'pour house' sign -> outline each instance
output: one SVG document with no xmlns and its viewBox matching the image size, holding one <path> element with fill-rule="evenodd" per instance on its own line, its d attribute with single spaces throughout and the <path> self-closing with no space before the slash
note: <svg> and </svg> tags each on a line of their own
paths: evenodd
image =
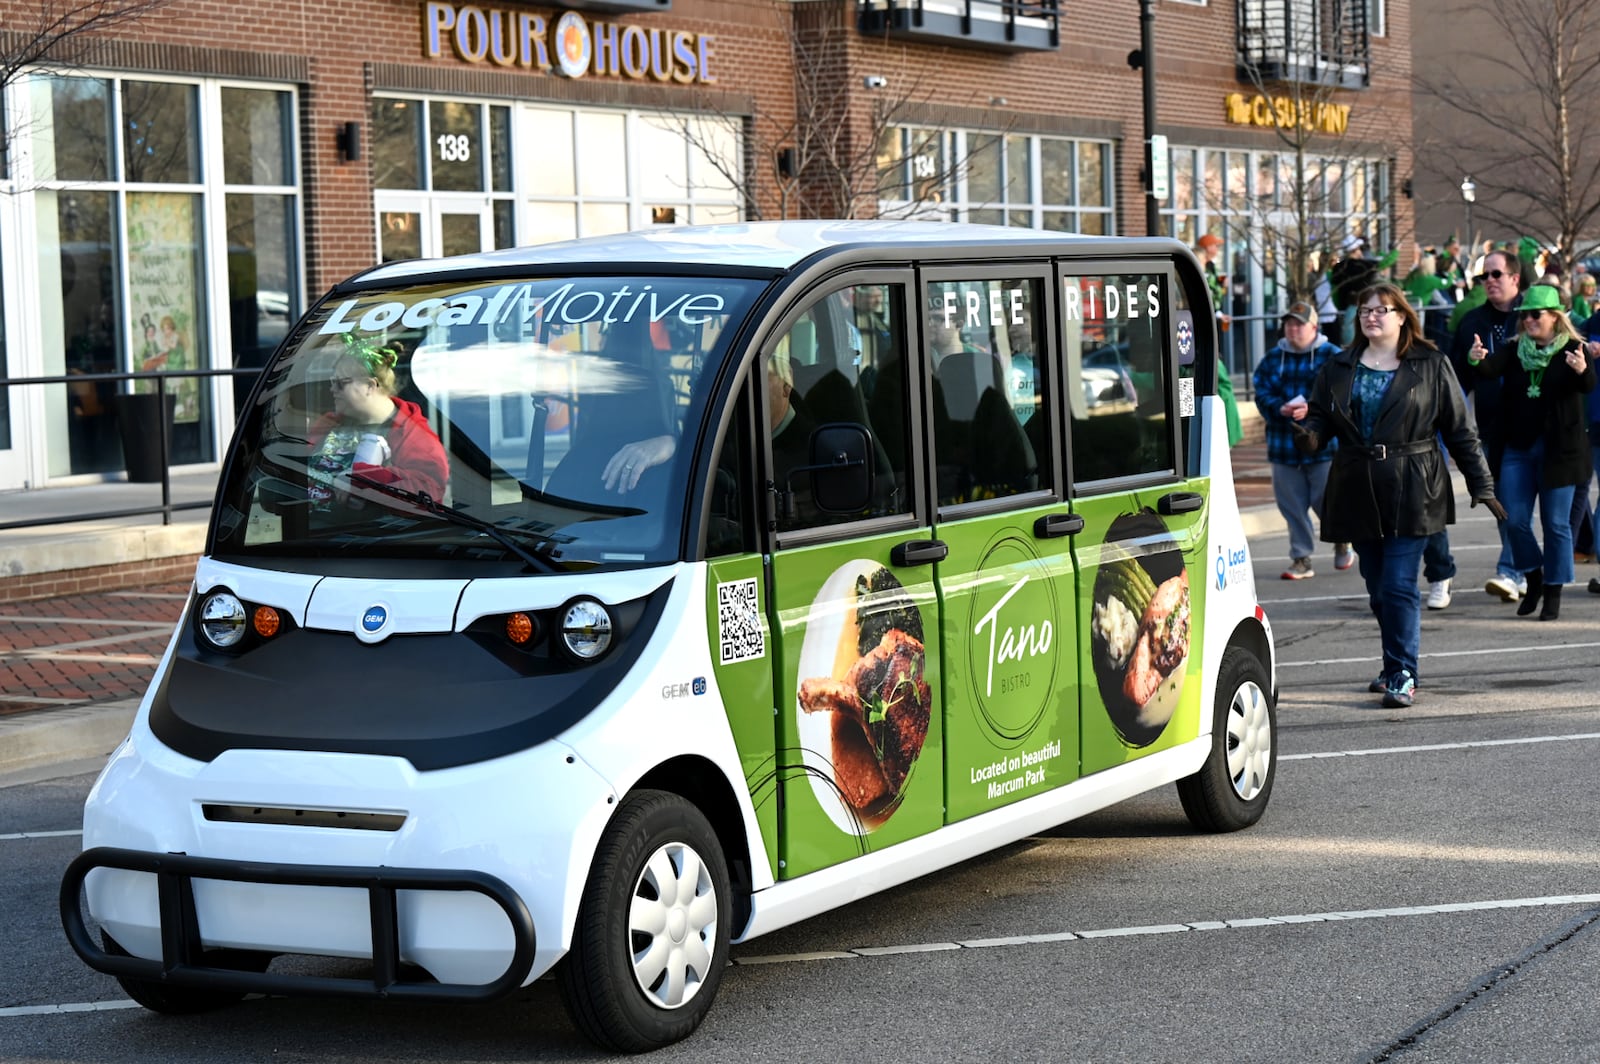
<svg viewBox="0 0 1600 1064">
<path fill-rule="evenodd" d="M 592 75 L 664 82 L 712 84 L 713 37 L 686 31 L 602 21 L 589 22 L 574 12 L 563 13 L 552 22 L 547 16 L 535 13 L 436 1 L 425 4 L 423 20 L 424 52 L 428 58 L 442 58 L 447 50 L 468 63 L 534 70 L 574 78 Z"/>
</svg>

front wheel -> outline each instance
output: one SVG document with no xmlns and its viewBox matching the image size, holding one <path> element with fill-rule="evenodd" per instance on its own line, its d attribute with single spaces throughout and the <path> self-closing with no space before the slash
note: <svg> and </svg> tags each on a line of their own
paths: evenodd
<svg viewBox="0 0 1600 1064">
<path fill-rule="evenodd" d="M 1235 831 L 1254 824 L 1263 815 L 1273 788 L 1277 756 L 1275 707 L 1268 692 L 1269 682 L 1265 667 L 1254 655 L 1238 647 L 1229 647 L 1224 653 L 1218 676 L 1211 752 L 1198 772 L 1177 782 L 1178 793 L 1187 817 L 1197 829 L 1210 832 Z"/>
<path fill-rule="evenodd" d="M 644 790 L 625 799 L 601 839 L 581 901 L 571 949 L 556 972 L 563 1001 L 577 1028 L 599 1045 L 615 1051 L 640 1052 L 665 1046 L 690 1035 L 708 1012 L 727 963 L 731 901 L 729 876 L 722 849 L 709 822 L 696 807 L 675 794 Z"/>
</svg>

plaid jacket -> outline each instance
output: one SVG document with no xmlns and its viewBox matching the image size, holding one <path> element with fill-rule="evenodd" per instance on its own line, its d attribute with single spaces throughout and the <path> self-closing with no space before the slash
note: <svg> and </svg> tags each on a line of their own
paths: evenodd
<svg viewBox="0 0 1600 1064">
<path fill-rule="evenodd" d="M 1295 466 L 1327 461 L 1332 458 L 1334 443 L 1315 455 L 1307 455 L 1295 446 L 1291 419 L 1281 414 L 1279 409 L 1296 395 L 1309 396 L 1318 370 L 1340 349 L 1319 333 L 1311 349 L 1301 352 L 1291 351 L 1282 340 L 1267 352 L 1253 373 L 1255 401 L 1264 419 L 1269 462 Z"/>
</svg>

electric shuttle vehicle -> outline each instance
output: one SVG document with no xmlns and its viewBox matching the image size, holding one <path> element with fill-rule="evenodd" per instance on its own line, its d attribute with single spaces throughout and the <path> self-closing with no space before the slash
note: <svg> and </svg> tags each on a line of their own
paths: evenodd
<svg viewBox="0 0 1600 1064">
<path fill-rule="evenodd" d="M 253 992 L 482 1002 L 553 972 L 578 1028 L 608 1048 L 642 1051 L 688 1036 L 709 1009 L 735 945 L 1170 782 L 1196 826 L 1220 832 L 1254 824 L 1270 801 L 1276 765 L 1275 659 L 1233 490 L 1206 282 L 1192 254 L 1173 240 L 1093 238 L 937 222 L 784 222 L 651 231 L 373 268 L 333 288 L 290 331 L 242 409 L 188 603 L 135 720 L 86 800 L 83 851 L 62 880 L 62 921 L 77 954 L 158 1012 L 209 1010 Z"/>
</svg>

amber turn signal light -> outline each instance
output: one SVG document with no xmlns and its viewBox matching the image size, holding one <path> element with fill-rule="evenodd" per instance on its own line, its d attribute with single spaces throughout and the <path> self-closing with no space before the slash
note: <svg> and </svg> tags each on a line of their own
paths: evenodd
<svg viewBox="0 0 1600 1064">
<path fill-rule="evenodd" d="M 506 635 L 511 642 L 520 645 L 526 644 L 532 637 L 534 633 L 534 625 L 530 616 L 522 611 L 506 616 Z"/>
<path fill-rule="evenodd" d="M 262 639 L 269 639 L 276 635 L 280 629 L 281 620 L 277 610 L 269 606 L 257 606 L 253 612 L 252 621 L 255 633 Z"/>
</svg>

